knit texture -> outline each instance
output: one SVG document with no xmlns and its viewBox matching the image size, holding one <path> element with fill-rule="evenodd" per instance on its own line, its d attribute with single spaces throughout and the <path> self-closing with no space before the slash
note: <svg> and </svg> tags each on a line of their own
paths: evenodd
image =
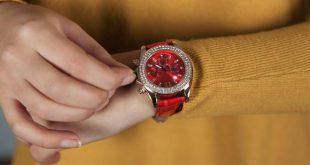
<svg viewBox="0 0 310 165">
<path fill-rule="evenodd" d="M 138 49 L 141 45 L 173 38 L 191 57 L 194 67 L 194 72 L 191 101 L 185 105 L 184 111 L 173 116 L 165 123 L 159 124 L 150 119 L 115 136 L 77 149 L 72 149 L 62 152 L 62 158 L 59 164 L 64 165 L 72 164 L 77 165 L 93 164 L 114 165 L 252 165 L 308 165 L 310 161 L 310 99 L 310 24 L 305 22 L 306 12 L 306 0 L 253 0 L 249 1 L 237 0 L 164 0 L 147 1 L 143 0 L 42 0 L 29 0 L 29 2 L 49 8 L 64 15 L 81 26 L 111 53 L 121 52 Z M 13 165 L 28 165 L 35 164 L 30 155 L 25 145 L 18 145 L 14 159 Z M 134 58 L 129 56 L 123 57 L 113 56 L 118 60 L 128 63 Z"/>
<path fill-rule="evenodd" d="M 190 55 L 193 62 L 194 70 L 193 87 L 191 91 L 191 100 L 184 109 L 196 111 L 198 116 L 205 114 L 237 114 L 260 113 L 299 112 L 305 112 L 310 110 L 310 92 L 303 91 L 310 91 L 310 78 L 309 74 L 310 68 L 310 23 L 304 23 L 271 31 L 253 34 L 195 40 L 189 41 L 175 41 Z"/>
</svg>

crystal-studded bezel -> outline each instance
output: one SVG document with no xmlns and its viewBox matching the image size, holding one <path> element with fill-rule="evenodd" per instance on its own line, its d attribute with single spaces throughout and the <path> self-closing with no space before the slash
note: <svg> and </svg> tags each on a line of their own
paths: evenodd
<svg viewBox="0 0 310 165">
<path fill-rule="evenodd" d="M 141 82 L 148 91 L 163 94 L 172 94 L 181 91 L 189 86 L 191 80 L 192 74 L 192 67 L 191 62 L 189 58 L 186 53 L 179 48 L 175 46 L 167 45 L 158 45 L 144 52 L 141 52 L 140 59 L 139 72 L 138 77 Z M 179 83 L 174 86 L 167 88 L 158 86 L 154 84 L 149 80 L 146 78 L 146 74 L 145 70 L 146 64 L 149 58 L 152 57 L 156 52 L 164 50 L 172 51 L 183 60 L 185 67 L 185 74 L 183 78 Z"/>
</svg>

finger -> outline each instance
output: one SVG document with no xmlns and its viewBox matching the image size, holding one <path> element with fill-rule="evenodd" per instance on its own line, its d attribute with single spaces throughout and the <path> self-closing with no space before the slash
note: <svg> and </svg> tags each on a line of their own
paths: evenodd
<svg viewBox="0 0 310 165">
<path fill-rule="evenodd" d="M 78 25 L 70 20 L 66 19 L 65 20 L 62 24 L 63 26 L 63 31 L 68 38 L 72 41 L 74 42 L 82 48 L 89 54 L 93 56 L 104 63 L 112 67 L 114 66 L 117 67 L 123 67 L 129 69 L 133 72 L 128 66 L 123 64 L 124 63 L 119 62 L 112 57 L 99 43 L 88 34 Z M 131 83 L 135 80 L 135 76 L 134 74 L 130 76 L 125 80 L 124 79 L 121 85 L 127 85 Z M 119 68 L 114 68 L 117 69 Z"/>
<path fill-rule="evenodd" d="M 121 85 L 124 81 L 128 81 L 128 76 L 132 79 L 133 74 L 131 70 L 123 68 L 117 67 L 111 67 L 99 61 L 95 58 L 89 55 L 83 50 L 67 38 L 62 35 L 56 31 L 40 32 L 41 37 L 44 36 L 44 39 L 38 39 L 39 43 L 35 42 L 32 44 L 43 57 L 56 66 L 62 70 L 75 78 L 88 83 L 102 89 L 107 90 L 111 90 L 115 89 Z M 45 39 L 48 38 L 48 40 Z"/>
<path fill-rule="evenodd" d="M 140 54 L 140 50 L 132 50 L 134 51 L 130 51 L 119 53 L 113 54 L 113 58 L 114 58 L 130 67 L 131 68 L 135 68 L 137 67 L 137 63 L 135 63 L 131 60 L 127 60 L 130 59 L 139 59 Z"/>
<path fill-rule="evenodd" d="M 124 67 L 129 69 L 127 66 L 115 60 L 102 46 L 78 25 L 74 22 L 68 19 L 64 19 L 62 23 L 63 31 L 66 36 L 82 48 L 89 54 L 95 57 L 106 64 L 110 66 L 117 66 Z"/>
<path fill-rule="evenodd" d="M 23 76 L 28 81 L 36 88 L 45 95 L 50 98 L 56 102 L 70 106 L 89 109 L 97 109 L 101 107 L 101 105 L 107 102 L 108 96 L 108 92 L 77 80 L 65 74 L 57 69 L 38 55 L 34 55 L 29 63 L 32 64 L 31 67 L 27 67 L 26 71 Z M 35 62 L 35 64 L 31 63 Z"/>
<path fill-rule="evenodd" d="M 60 159 L 60 154 L 59 149 L 49 149 L 43 148 L 39 146 L 33 145 L 31 145 L 30 148 L 29 147 L 32 156 L 35 160 L 42 164 L 53 164 L 57 163 Z"/>
<path fill-rule="evenodd" d="M 31 144 L 23 139 L 19 137 L 16 137 L 17 140 L 23 143 L 28 146 L 32 145 Z"/>
<path fill-rule="evenodd" d="M 27 106 L 27 110 L 39 117 L 45 120 L 51 121 L 66 122 L 72 122 L 81 121 L 89 117 L 94 114 L 94 110 L 76 108 L 67 106 L 62 104 L 59 104 L 51 100 L 43 95 L 35 89 L 35 88 L 25 81 L 20 80 L 22 81 L 19 84 L 17 94 L 20 101 L 26 108 Z"/>
<path fill-rule="evenodd" d="M 98 121 L 100 123 L 100 116 L 99 118 L 96 114 L 89 119 L 81 122 L 75 123 L 52 122 L 49 123 L 49 127 L 50 129 L 62 131 L 69 130 L 76 133 L 79 137 L 81 142 L 81 145 L 83 145 L 100 140 L 104 139 L 106 137 L 102 137 L 102 131 L 104 135 L 105 134 L 109 135 L 111 133 L 110 132 L 109 128 L 113 128 L 116 124 L 114 122 L 114 125 L 109 125 L 112 123 L 107 123 L 104 126 L 100 124 L 98 125 Z M 107 127 L 107 129 L 103 131 L 103 127 Z M 100 113 L 103 111 L 99 112 Z"/>
<path fill-rule="evenodd" d="M 93 56 L 97 59 L 110 66 L 111 67 L 116 67 L 113 69 L 117 70 L 120 69 L 117 67 L 125 68 L 131 70 L 131 72 L 133 72 L 129 67 L 116 60 L 94 39 L 89 35 L 78 25 L 70 20 L 66 19 L 65 20 L 62 24 L 63 26 L 63 31 L 68 38 L 72 41 L 74 42 L 82 48 L 89 54 Z M 135 75 L 133 74 L 123 81 L 121 85 L 127 85 L 131 83 L 135 80 Z"/>
<path fill-rule="evenodd" d="M 4 115 L 9 124 L 12 129 L 13 133 L 17 136 L 32 144 L 47 148 L 72 148 L 80 146 L 80 141 L 78 136 L 73 133 L 66 131 L 56 131 L 50 130 L 34 122 L 33 121 L 25 109 L 17 100 L 10 99 L 6 99 L 2 102 L 3 112 L 4 110 Z"/>
</svg>

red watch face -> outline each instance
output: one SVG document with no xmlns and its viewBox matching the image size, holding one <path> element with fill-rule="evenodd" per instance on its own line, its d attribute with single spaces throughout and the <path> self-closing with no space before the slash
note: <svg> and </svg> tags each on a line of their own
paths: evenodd
<svg viewBox="0 0 310 165">
<path fill-rule="evenodd" d="M 147 79 L 157 86 L 167 88 L 174 86 L 180 82 L 184 78 L 185 72 L 185 67 L 184 63 L 180 57 L 172 51 L 166 50 L 162 50 L 157 52 L 147 60 L 145 70 Z"/>
</svg>

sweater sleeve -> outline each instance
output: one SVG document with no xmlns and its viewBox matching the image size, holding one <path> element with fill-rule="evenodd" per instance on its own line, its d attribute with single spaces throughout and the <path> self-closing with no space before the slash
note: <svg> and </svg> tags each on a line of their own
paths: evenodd
<svg viewBox="0 0 310 165">
<path fill-rule="evenodd" d="M 240 114 L 282 113 L 301 112 L 305 112 L 310 111 L 310 23 L 307 22 L 275 30 L 250 34 L 216 38 L 198 39 L 187 41 L 174 41 L 179 45 L 189 54 L 192 60 L 194 68 L 193 81 L 191 93 L 191 101 L 185 105 L 184 110 L 180 115 L 193 116 L 198 116 L 214 114 L 217 115 Z"/>
</svg>

